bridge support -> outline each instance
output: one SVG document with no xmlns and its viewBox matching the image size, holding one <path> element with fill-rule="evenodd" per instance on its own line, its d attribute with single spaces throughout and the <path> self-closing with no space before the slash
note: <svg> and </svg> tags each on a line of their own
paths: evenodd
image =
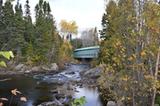
<svg viewBox="0 0 160 106">
<path fill-rule="evenodd" d="M 83 63 L 89 63 L 94 59 L 92 58 L 76 58 L 77 60 Z"/>
</svg>

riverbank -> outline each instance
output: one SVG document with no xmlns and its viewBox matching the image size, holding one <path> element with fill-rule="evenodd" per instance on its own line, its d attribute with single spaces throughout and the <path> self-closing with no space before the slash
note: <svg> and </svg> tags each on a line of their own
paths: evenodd
<svg viewBox="0 0 160 106">
<path fill-rule="evenodd" d="M 16 75 L 14 76 L 10 74 L 7 74 L 10 76 L 6 77 L 3 77 L 3 79 L 11 78 L 1 83 L 3 85 L 7 84 L 7 86 L 13 86 L 19 89 L 28 98 L 28 101 L 33 101 L 33 104 L 37 106 L 37 105 L 42 106 L 49 106 L 53 105 L 56 106 L 60 106 L 69 105 L 71 101 L 75 98 L 78 98 L 85 95 L 87 102 L 85 106 L 94 106 L 92 103 L 96 104 L 95 106 L 103 106 L 100 99 L 97 87 L 96 78 L 100 75 L 96 74 L 94 76 L 94 73 L 98 72 L 99 68 L 95 68 L 91 69 L 89 65 L 79 64 L 67 64 L 65 69 L 63 70 L 54 71 L 50 71 L 43 73 L 34 73 L 34 72 Z M 14 88 L 1 88 L 0 86 L 1 91 L 5 91 L 0 93 L 1 94 L 1 93 L 5 95 L 4 92 L 10 91 L 8 90 Z M 19 80 L 23 80 L 23 84 L 22 82 L 18 82 Z M 25 103 L 25 106 L 29 106 L 27 101 L 27 105 Z M 20 106 L 24 106 L 23 104 Z M 0 95 L 2 97 L 3 95 Z M 36 95 L 36 100 L 35 98 Z"/>
<path fill-rule="evenodd" d="M 36 74 L 51 73 L 55 74 L 60 72 L 62 71 L 56 63 L 52 63 L 49 65 L 32 66 L 27 65 L 21 63 L 17 65 L 8 65 L 8 67 L 4 68 L 0 68 L 0 75 L 7 75 L 5 76 L 13 75 L 21 75 L 28 74 L 33 75 L 31 74 L 35 75 Z"/>
</svg>

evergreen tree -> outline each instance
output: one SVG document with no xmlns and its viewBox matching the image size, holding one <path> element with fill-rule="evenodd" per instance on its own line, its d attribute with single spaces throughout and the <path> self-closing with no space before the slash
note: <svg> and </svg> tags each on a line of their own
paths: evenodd
<svg viewBox="0 0 160 106">
<path fill-rule="evenodd" d="M 26 0 L 25 9 L 25 21 L 29 23 L 32 23 L 32 20 L 30 10 L 29 0 Z"/>
<path fill-rule="evenodd" d="M 58 33 L 56 28 L 54 19 L 52 13 L 51 15 L 51 10 L 50 5 L 48 2 L 41 0 L 39 2 L 36 6 L 35 8 L 36 14 L 36 19 L 35 26 L 32 22 L 31 14 L 30 9 L 29 0 L 26 0 L 24 15 L 23 12 L 22 7 L 18 0 L 13 10 L 12 0 L 6 0 L 3 6 L 3 0 L 0 0 L 0 49 L 3 50 L 12 50 L 14 53 L 18 61 L 25 61 L 30 64 L 37 63 L 43 63 L 58 62 L 59 58 L 59 52 L 61 45 L 62 41 Z M 18 60 L 21 58 L 22 56 L 22 60 Z"/>
<path fill-rule="evenodd" d="M 0 18 L 1 20 L 3 13 L 3 9 L 2 11 L 3 7 L 3 0 L 0 0 Z"/>
<path fill-rule="evenodd" d="M 6 1 L 4 4 L 3 11 L 4 15 L 3 13 L 4 17 L 3 22 L 3 31 L 1 31 L 2 35 L 1 40 L 2 38 L 3 43 L 2 44 L 2 48 L 0 49 L 5 50 L 11 50 L 11 46 L 8 44 L 12 42 L 12 39 L 9 38 L 13 38 L 14 34 L 14 28 L 15 30 L 14 21 L 14 15 L 13 6 L 10 1 Z"/>
<path fill-rule="evenodd" d="M 35 9 L 36 13 L 36 38 L 37 38 L 35 42 L 36 44 L 36 48 L 35 46 L 36 50 L 35 50 L 37 53 L 39 55 L 37 56 L 42 58 L 42 60 L 44 60 L 48 62 L 50 62 L 55 60 L 57 59 L 53 58 L 57 54 L 57 50 L 56 49 L 59 44 L 59 41 L 58 36 L 59 36 L 56 30 L 55 23 L 53 19 L 53 16 L 51 15 L 51 11 L 49 3 L 45 2 L 42 1 L 44 0 L 40 0 L 38 4 L 37 4 Z M 42 48 L 44 49 L 41 49 Z"/>
<path fill-rule="evenodd" d="M 25 52 L 23 51 L 26 45 L 26 43 L 24 39 L 24 26 L 23 13 L 21 4 L 19 4 L 19 0 L 18 0 L 16 5 L 15 8 L 14 24 L 15 28 L 14 33 L 12 40 L 13 41 L 9 44 L 13 45 L 10 47 L 14 48 L 17 54 L 17 57 L 22 55 L 22 52 Z"/>
<path fill-rule="evenodd" d="M 3 0 L 0 0 L 0 48 L 2 48 L 3 42 L 3 34 L 4 28 L 3 30 L 4 24 L 4 20 L 3 22 L 4 18 L 3 7 Z"/>
<path fill-rule="evenodd" d="M 34 42 L 36 38 L 35 39 L 34 32 L 34 25 L 32 24 L 32 20 L 30 11 L 29 0 L 26 0 L 25 9 L 25 17 L 24 15 L 25 29 L 24 36 L 25 40 L 27 43 L 31 43 L 32 46 Z"/>
</svg>

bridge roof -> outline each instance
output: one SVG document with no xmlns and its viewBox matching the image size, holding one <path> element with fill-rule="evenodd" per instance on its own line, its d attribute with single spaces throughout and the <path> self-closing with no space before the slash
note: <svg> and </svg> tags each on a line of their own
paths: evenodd
<svg viewBox="0 0 160 106">
<path fill-rule="evenodd" d="M 76 49 L 75 48 L 74 52 L 79 51 L 87 50 L 92 49 L 99 49 L 101 47 L 99 46 L 93 46 L 91 47 L 87 47 Z"/>
</svg>

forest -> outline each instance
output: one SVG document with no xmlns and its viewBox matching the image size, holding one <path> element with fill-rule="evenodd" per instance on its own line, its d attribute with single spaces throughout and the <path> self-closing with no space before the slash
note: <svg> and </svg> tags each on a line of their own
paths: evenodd
<svg viewBox="0 0 160 106">
<path fill-rule="evenodd" d="M 25 105 L 21 101 L 29 103 L 28 100 L 33 101 L 31 105 L 42 106 L 120 106 L 160 106 L 160 1 L 156 0 L 104 0 L 105 9 L 101 21 L 101 27 L 100 31 L 95 25 L 91 28 L 83 30 L 80 37 L 73 38 L 74 35 L 78 35 L 80 33 L 76 21 L 61 20 L 59 30 L 51 9 L 50 2 L 43 0 L 39 0 L 35 7 L 35 18 L 31 14 L 31 9 L 29 0 L 26 0 L 24 10 L 19 0 L 17 0 L 15 5 L 13 5 L 14 0 L 0 0 L 0 66 L 3 66 L 0 69 L 0 106 L 4 106 L 5 102 L 9 106 L 30 106 L 29 104 Z M 98 57 L 89 59 L 87 58 L 78 59 L 73 56 L 75 49 L 82 48 L 92 47 L 97 45 L 99 47 Z M 12 101 L 13 97 L 18 98 L 20 97 L 16 95 L 23 95 L 17 88 L 20 88 L 26 96 L 19 98 L 21 102 Z M 7 90 L 11 90 L 11 94 L 6 95 Z M 9 88 L 11 86 L 18 87 L 15 89 Z M 2 88 L 7 85 L 11 85 L 7 88 Z M 33 95 L 29 94 L 32 90 Z M 11 100 L 7 98 L 11 96 Z M 23 80 L 26 84 L 24 85 Z"/>
<path fill-rule="evenodd" d="M 102 25 L 103 29 L 101 31 L 101 36 L 102 40 L 99 58 L 100 63 L 104 63 L 106 67 L 99 81 L 102 86 L 103 95 L 107 101 L 114 98 L 117 101 L 121 101 L 127 105 L 125 106 L 154 106 L 156 101 L 158 104 L 160 100 L 158 96 L 160 88 L 160 81 L 159 77 L 160 73 L 159 69 L 160 59 L 160 4 L 153 0 L 120 0 L 116 3 L 114 0 L 110 0 L 108 4 L 106 5 L 106 9 L 102 19 Z M 108 96 L 107 92 L 111 94 L 111 96 Z M 156 97 L 157 94 L 157 99 Z"/>
<path fill-rule="evenodd" d="M 58 61 L 60 48 L 63 42 L 59 34 L 55 25 L 55 21 L 53 15 L 51 14 L 51 10 L 50 5 L 48 2 L 41 0 L 39 2 L 36 6 L 35 9 L 35 21 L 33 24 L 33 17 L 31 17 L 31 13 L 30 9 L 29 0 L 26 1 L 25 6 L 25 10 L 22 10 L 22 6 L 19 2 L 19 0 L 17 2 L 14 8 L 11 0 L 8 0 L 5 2 L 2 0 L 0 0 L 0 50 L 3 51 L 13 51 L 16 57 L 16 62 L 25 62 L 29 64 L 41 64 L 45 63 L 56 62 Z"/>
</svg>

